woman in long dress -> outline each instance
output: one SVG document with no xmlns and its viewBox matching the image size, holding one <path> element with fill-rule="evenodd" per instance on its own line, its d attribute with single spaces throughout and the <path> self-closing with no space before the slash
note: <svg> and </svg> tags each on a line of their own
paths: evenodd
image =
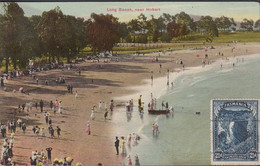
<svg viewBox="0 0 260 166">
<path fill-rule="evenodd" d="M 87 122 L 86 133 L 88 133 L 89 136 L 91 132 L 90 131 L 90 124 L 91 123 Z"/>
<path fill-rule="evenodd" d="M 128 145 L 131 145 L 131 134 L 129 134 L 128 137 L 127 141 L 128 139 Z"/>
<path fill-rule="evenodd" d="M 62 113 L 62 101 L 60 101 L 58 107 L 58 111 L 61 115 Z"/>
<path fill-rule="evenodd" d="M 132 162 L 130 154 L 128 157 L 128 166 L 132 166 Z"/>
<path fill-rule="evenodd" d="M 110 110 L 113 111 L 114 105 L 113 100 L 111 100 L 110 105 Z"/>
<path fill-rule="evenodd" d="M 91 116 L 90 116 L 93 121 L 95 118 L 94 111 L 92 108 L 92 111 Z"/>
<path fill-rule="evenodd" d="M 120 147 L 122 155 L 126 155 L 126 149 L 125 144 L 124 137 L 121 137 Z"/>
</svg>

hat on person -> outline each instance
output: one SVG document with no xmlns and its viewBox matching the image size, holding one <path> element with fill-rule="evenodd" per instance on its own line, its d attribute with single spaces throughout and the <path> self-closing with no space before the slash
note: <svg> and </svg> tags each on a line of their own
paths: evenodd
<svg viewBox="0 0 260 166">
<path fill-rule="evenodd" d="M 72 159 L 69 157 L 67 157 L 66 160 L 66 162 L 71 162 Z"/>
<path fill-rule="evenodd" d="M 77 166 L 81 166 L 83 165 L 79 162 L 75 165 Z"/>
</svg>

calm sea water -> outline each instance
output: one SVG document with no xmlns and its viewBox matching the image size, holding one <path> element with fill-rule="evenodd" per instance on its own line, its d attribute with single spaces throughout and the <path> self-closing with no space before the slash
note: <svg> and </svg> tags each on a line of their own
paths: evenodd
<svg viewBox="0 0 260 166">
<path fill-rule="evenodd" d="M 112 116 L 112 121 L 115 125 L 115 135 L 120 136 L 126 136 L 130 133 L 136 132 L 142 137 L 138 145 L 127 149 L 128 154 L 132 155 L 132 160 L 134 160 L 134 155 L 138 154 L 141 164 L 148 165 L 185 165 L 189 164 L 210 165 L 210 100 L 218 98 L 260 98 L 260 62 L 259 55 L 245 58 L 242 63 L 242 58 L 231 58 L 229 61 L 223 60 L 204 68 L 200 67 L 187 69 L 186 71 L 177 73 L 172 73 L 170 78 L 175 77 L 174 82 L 174 86 L 167 88 L 166 83 L 166 78 L 161 78 L 152 86 L 147 84 L 146 89 L 141 87 L 146 106 L 150 98 L 151 91 L 155 97 L 159 97 L 157 106 L 161 106 L 161 101 L 168 101 L 170 106 L 174 106 L 175 110 L 174 114 L 167 117 L 164 115 L 149 115 L 146 108 L 142 119 L 136 107 L 130 116 L 124 109 L 119 109 L 114 112 Z M 152 123 L 157 122 L 159 125 L 160 134 L 156 137 L 152 135 Z M 201 112 L 200 115 L 196 115 L 195 112 Z M 221 70 L 220 66 L 221 62 L 223 66 Z M 139 96 L 135 94 L 135 100 Z M 236 63 L 233 69 L 233 63 Z M 130 99 L 130 96 L 126 97 Z"/>
</svg>

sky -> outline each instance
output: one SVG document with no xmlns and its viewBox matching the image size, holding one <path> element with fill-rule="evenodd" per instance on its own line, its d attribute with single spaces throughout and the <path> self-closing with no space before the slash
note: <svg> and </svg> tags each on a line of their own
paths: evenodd
<svg viewBox="0 0 260 166">
<path fill-rule="evenodd" d="M 120 22 L 126 22 L 136 17 L 143 12 L 149 19 L 151 14 L 157 18 L 164 13 L 174 15 L 183 11 L 189 15 L 204 16 L 208 15 L 214 17 L 226 16 L 227 17 L 233 17 L 237 21 L 241 21 L 245 18 L 249 19 L 253 19 L 255 21 L 260 18 L 260 8 L 259 3 L 255 2 L 18 2 L 19 6 L 24 10 L 25 16 L 37 15 L 41 15 L 43 11 L 48 11 L 55 8 L 57 6 L 59 6 L 62 12 L 67 15 L 72 15 L 78 17 L 90 18 L 91 13 L 102 14 L 111 14 L 116 17 L 118 17 Z M 119 11 L 118 12 L 119 8 L 130 8 L 134 11 Z M 146 11 L 146 8 L 155 8 L 160 11 Z M 144 9 L 144 11 L 135 11 L 135 9 Z M 118 10 L 115 12 L 114 10 Z"/>
</svg>

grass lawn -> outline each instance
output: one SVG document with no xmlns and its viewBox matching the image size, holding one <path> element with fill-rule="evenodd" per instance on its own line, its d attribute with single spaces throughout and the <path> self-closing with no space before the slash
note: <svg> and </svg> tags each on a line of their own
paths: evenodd
<svg viewBox="0 0 260 166">
<path fill-rule="evenodd" d="M 260 32 L 255 32 L 257 31 L 251 32 L 238 32 L 238 31 L 233 33 L 227 32 L 221 32 L 219 33 L 219 37 L 215 37 L 213 40 L 214 44 L 216 42 L 226 43 L 233 42 L 233 40 L 235 40 L 239 42 L 260 42 Z M 192 34 L 187 36 L 186 38 L 182 39 L 174 39 L 173 42 L 186 42 L 191 43 L 196 42 L 194 43 L 201 42 L 205 42 L 205 37 L 201 34 L 195 33 L 197 34 Z"/>
</svg>

